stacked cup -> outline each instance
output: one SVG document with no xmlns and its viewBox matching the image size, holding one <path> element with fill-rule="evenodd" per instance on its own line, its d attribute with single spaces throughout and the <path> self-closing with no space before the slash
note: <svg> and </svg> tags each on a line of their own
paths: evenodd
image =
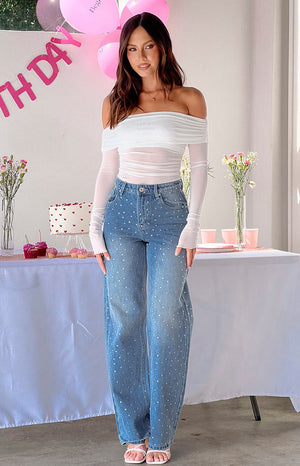
<svg viewBox="0 0 300 466">
<path fill-rule="evenodd" d="M 253 249 L 257 248 L 258 233 L 259 229 L 243 229 L 243 239 L 244 247 L 248 249 Z M 235 245 L 237 244 L 237 229 L 222 229 L 222 239 L 224 244 L 228 244 Z M 201 229 L 201 238 L 202 244 L 215 243 L 216 233 L 216 229 Z"/>
<path fill-rule="evenodd" d="M 216 229 L 201 229 L 201 236 L 202 244 L 213 243 L 215 243 L 216 231 Z"/>
<path fill-rule="evenodd" d="M 243 241 L 245 244 L 245 248 L 252 249 L 253 249 L 257 248 L 258 234 L 259 229 L 244 229 L 243 232 Z"/>
</svg>

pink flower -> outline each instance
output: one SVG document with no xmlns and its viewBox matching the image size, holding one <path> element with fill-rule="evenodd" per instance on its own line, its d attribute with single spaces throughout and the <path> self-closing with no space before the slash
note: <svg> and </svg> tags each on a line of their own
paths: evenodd
<svg viewBox="0 0 300 466">
<path fill-rule="evenodd" d="M 6 165 L 1 165 L 0 168 L 0 172 L 2 173 L 6 171 Z"/>
<path fill-rule="evenodd" d="M 7 156 L 3 156 L 2 159 L 4 161 L 6 161 L 8 157 Z"/>
<path fill-rule="evenodd" d="M 8 160 L 7 163 L 12 164 L 13 162 L 13 160 Z"/>
<path fill-rule="evenodd" d="M 227 159 L 227 155 L 225 154 L 224 153 L 224 158 Z"/>
<path fill-rule="evenodd" d="M 251 163 L 247 160 L 245 161 L 244 162 L 245 165 L 249 165 Z"/>
<path fill-rule="evenodd" d="M 228 157 L 232 158 L 236 158 L 234 154 L 232 154 Z"/>
<path fill-rule="evenodd" d="M 26 166 L 27 162 L 27 161 L 23 159 L 21 160 L 20 161 L 20 162 L 25 164 Z"/>
<path fill-rule="evenodd" d="M 243 152 L 239 152 L 238 154 L 239 156 L 243 156 L 245 154 Z"/>
</svg>

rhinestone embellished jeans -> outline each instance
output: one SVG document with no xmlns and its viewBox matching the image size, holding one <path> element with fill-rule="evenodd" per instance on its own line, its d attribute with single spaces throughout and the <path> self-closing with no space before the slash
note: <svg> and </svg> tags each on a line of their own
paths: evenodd
<svg viewBox="0 0 300 466">
<path fill-rule="evenodd" d="M 184 396 L 192 325 L 192 310 L 187 283 L 186 253 L 183 248 L 179 256 L 175 256 L 175 251 L 181 231 L 185 225 L 188 212 L 186 201 L 183 193 L 181 180 L 155 185 L 129 184 L 117 179 L 115 186 L 110 194 L 105 214 L 104 233 L 106 245 L 112 259 L 106 262 L 107 274 L 105 278 L 105 335 L 109 374 L 119 436 L 121 443 L 138 444 L 149 436 L 149 449 L 164 449 L 170 446 L 174 436 Z"/>
</svg>

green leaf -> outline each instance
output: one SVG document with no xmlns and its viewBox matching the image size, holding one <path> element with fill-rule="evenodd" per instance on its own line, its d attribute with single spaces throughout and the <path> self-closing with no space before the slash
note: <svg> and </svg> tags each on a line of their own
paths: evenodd
<svg viewBox="0 0 300 466">
<path fill-rule="evenodd" d="M 5 30 L 42 30 L 36 16 L 36 0 L 1 0 L 0 5 L 0 29 Z"/>
</svg>

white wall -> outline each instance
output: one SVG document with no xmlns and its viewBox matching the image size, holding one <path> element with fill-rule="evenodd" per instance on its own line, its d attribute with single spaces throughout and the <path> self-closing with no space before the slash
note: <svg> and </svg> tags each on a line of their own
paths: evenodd
<svg viewBox="0 0 300 466">
<path fill-rule="evenodd" d="M 16 198 L 16 246 L 21 247 L 26 232 L 32 242 L 36 241 L 39 228 L 45 240 L 58 247 L 65 243 L 55 237 L 49 238 L 48 215 L 48 204 L 92 200 L 96 175 L 101 159 L 101 126 L 100 113 L 101 101 L 113 85 L 113 81 L 105 76 L 98 67 L 96 57 L 100 36 L 74 35 L 83 42 L 81 49 L 70 45 L 61 46 L 74 62 L 69 66 L 62 61 L 58 64 L 60 71 L 56 80 L 51 86 L 45 86 L 26 66 L 38 54 L 44 53 L 45 44 L 54 35 L 46 32 L 24 32 L 0 31 L 0 86 L 9 80 L 17 87 L 18 83 L 16 76 L 20 71 L 32 84 L 38 99 L 32 103 L 28 97 L 24 98 L 25 107 L 19 110 L 14 103 L 10 103 L 11 116 L 7 118 L 0 116 L 0 155 L 13 154 L 18 158 L 27 158 L 29 171 Z M 251 114 L 252 64 L 252 0 L 188 0 L 169 0 L 170 16 L 168 26 L 173 40 L 175 56 L 187 74 L 187 85 L 195 86 L 203 92 L 207 102 L 209 125 L 209 159 L 215 170 L 215 179 L 210 178 L 202 216 L 202 227 L 222 229 L 234 227 L 234 203 L 233 190 L 225 177 L 226 171 L 220 160 L 224 153 L 252 150 L 265 150 L 265 146 L 256 146 L 250 127 Z M 258 175 L 252 210 L 260 209 L 260 197 L 265 191 L 265 185 Z M 247 226 L 263 226 L 262 236 L 270 247 L 269 221 L 261 217 L 254 218 L 256 223 Z M 272 196 L 270 182 L 267 183 L 268 196 Z M 257 87 L 263 76 L 256 76 Z M 266 157 L 270 159 L 271 153 L 267 152 Z"/>
<path fill-rule="evenodd" d="M 260 228 L 260 237 L 265 245 L 270 246 L 272 226 L 272 116 L 273 108 L 272 104 L 273 86 L 273 66 L 274 56 L 273 39 L 274 17 L 274 0 L 266 0 L 262 2 L 258 0 L 253 0 L 251 14 L 252 20 L 251 79 L 251 97 L 249 117 L 250 138 L 251 144 L 259 154 L 259 160 L 254 176 L 257 186 L 253 191 L 253 193 L 249 193 L 248 211 L 252 224 Z"/>
<path fill-rule="evenodd" d="M 287 120 L 289 124 L 289 132 L 288 136 L 289 148 L 289 218 L 289 245 L 292 251 L 300 253 L 300 159 L 300 67 L 300 0 L 290 1 L 289 23 L 290 29 L 289 67 L 289 111 Z"/>
<path fill-rule="evenodd" d="M 288 237 L 288 198 L 288 185 L 287 175 L 288 171 L 287 116 L 288 76 L 288 2 L 284 0 L 253 0 L 251 5 L 252 43 L 251 70 L 251 101 L 249 126 L 250 130 L 250 145 L 259 152 L 259 161 L 255 171 L 255 179 L 258 185 L 253 192 L 249 192 L 248 216 L 252 225 L 260 228 L 260 238 L 263 245 L 286 249 Z"/>
<path fill-rule="evenodd" d="M 176 56 L 186 73 L 187 79 L 187 84 L 199 88 L 205 96 L 208 110 L 209 140 L 209 151 L 208 158 L 214 168 L 214 178 L 209 178 L 208 186 L 202 214 L 202 224 L 204 228 L 218 228 L 218 239 L 221 240 L 220 228 L 235 228 L 234 205 L 234 192 L 226 175 L 225 167 L 221 163 L 221 159 L 225 153 L 244 151 L 249 150 L 249 126 L 250 82 L 251 78 L 250 71 L 251 42 L 250 29 L 250 0 L 212 0 L 208 2 L 204 0 L 192 0 L 184 3 L 177 0 L 168 3 L 172 9 L 168 26 L 172 36 Z"/>
<path fill-rule="evenodd" d="M 289 80 L 288 69 L 289 23 L 289 3 L 284 0 L 276 0 L 275 5 L 274 32 L 274 48 L 273 99 L 273 119 L 272 138 L 273 144 L 272 161 L 273 165 L 272 182 L 272 246 L 281 249 L 288 249 L 288 168 L 288 106 L 288 88 Z"/>
<path fill-rule="evenodd" d="M 43 32 L 25 32 L 1 31 L 0 36 L 0 59 L 1 63 L 0 80 L 1 85 L 9 79 L 16 88 L 20 86 L 16 77 L 20 71 L 33 84 L 32 88 L 37 96 L 37 100 L 31 101 L 24 93 L 21 97 L 25 105 L 23 109 L 18 109 L 12 100 L 3 95 L 9 105 L 11 114 L 8 118 L 0 117 L 0 127 L 1 155 L 13 153 L 15 157 L 28 159 L 28 173 L 16 197 L 16 221 L 15 226 L 16 246 L 20 247 L 24 241 L 24 233 L 28 235 L 31 242 L 38 241 L 38 230 L 40 229 L 45 240 L 49 242 L 48 206 L 53 203 L 92 200 L 96 173 L 101 161 L 101 101 L 109 91 L 112 81 L 101 73 L 97 63 L 97 53 L 99 37 L 75 34 L 82 43 L 80 48 L 69 45 L 60 46 L 67 52 L 73 63 L 68 66 L 63 60 L 58 63 L 60 71 L 54 83 L 46 87 L 33 71 L 25 70 L 28 63 L 39 54 L 45 53 L 45 45 L 54 34 Z M 52 237 L 50 241 L 52 245 L 63 245 L 65 241 Z"/>
</svg>

